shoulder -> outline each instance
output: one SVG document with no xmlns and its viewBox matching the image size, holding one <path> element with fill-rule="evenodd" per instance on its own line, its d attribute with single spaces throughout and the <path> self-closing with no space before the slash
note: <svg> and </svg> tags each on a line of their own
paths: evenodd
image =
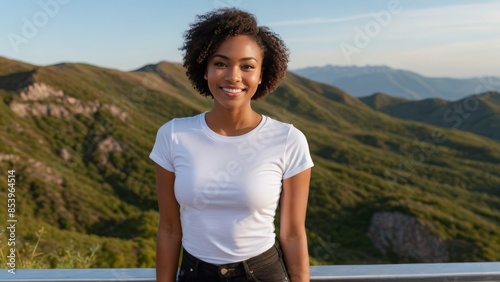
<svg viewBox="0 0 500 282">
<path fill-rule="evenodd" d="M 184 129 L 191 128 L 195 127 L 200 124 L 199 119 L 202 118 L 204 113 L 199 114 L 194 116 L 186 117 L 175 118 L 165 123 L 159 128 L 158 132 L 165 133 L 172 133 L 175 131 L 183 130 Z"/>
<path fill-rule="evenodd" d="M 274 130 L 287 131 L 291 130 L 292 127 L 293 129 L 293 125 L 289 123 L 287 123 L 274 119 L 270 117 L 266 116 L 266 127 L 268 127 L 274 129 Z"/>
<path fill-rule="evenodd" d="M 305 135 L 302 132 L 302 131 L 295 127 L 293 124 L 280 121 L 274 119 L 269 117 L 267 117 L 267 124 L 268 128 L 274 130 L 272 131 L 283 133 L 281 134 L 286 134 L 288 138 L 286 139 L 305 139 Z"/>
</svg>

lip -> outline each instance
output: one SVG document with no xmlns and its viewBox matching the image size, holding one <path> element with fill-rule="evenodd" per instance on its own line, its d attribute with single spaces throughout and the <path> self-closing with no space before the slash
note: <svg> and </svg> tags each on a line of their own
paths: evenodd
<svg viewBox="0 0 500 282">
<path fill-rule="evenodd" d="M 220 90 L 227 96 L 232 97 L 236 97 L 244 93 L 245 89 L 240 87 L 220 87 Z"/>
</svg>

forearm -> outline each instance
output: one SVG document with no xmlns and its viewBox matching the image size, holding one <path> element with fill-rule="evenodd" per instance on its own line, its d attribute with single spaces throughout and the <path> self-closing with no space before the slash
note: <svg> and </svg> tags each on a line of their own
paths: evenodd
<svg viewBox="0 0 500 282">
<path fill-rule="evenodd" d="M 310 281 L 310 271 L 308 250 L 306 233 L 305 234 L 305 229 L 301 234 L 293 235 L 280 235 L 280 241 L 283 252 L 284 260 L 292 282 L 301 282 Z"/>
<path fill-rule="evenodd" d="M 156 256 L 156 272 L 157 282 L 175 282 L 179 259 L 181 243 L 181 239 L 182 235 L 171 232 L 159 230 L 157 235 Z"/>
</svg>

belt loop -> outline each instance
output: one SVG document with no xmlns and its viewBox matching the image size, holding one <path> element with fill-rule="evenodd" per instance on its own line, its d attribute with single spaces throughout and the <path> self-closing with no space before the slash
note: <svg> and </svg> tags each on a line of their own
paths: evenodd
<svg viewBox="0 0 500 282">
<path fill-rule="evenodd" d="M 193 271 L 194 272 L 192 277 L 195 278 L 197 278 L 198 274 L 200 260 L 197 257 L 196 260 Z"/>
<path fill-rule="evenodd" d="M 279 240 L 276 236 L 276 238 L 274 246 L 277 250 L 280 258 L 282 257 L 282 252 Z"/>
<path fill-rule="evenodd" d="M 189 260 L 194 262 L 195 263 L 191 266 L 189 266 L 190 276 L 191 277 L 195 278 L 198 276 L 198 272 L 199 268 L 200 260 L 189 253 L 184 249 L 183 250 L 183 260 L 187 258 Z"/>
<path fill-rule="evenodd" d="M 242 263 L 244 267 L 247 278 L 248 279 L 252 279 L 252 271 L 250 270 L 246 260 L 244 261 L 242 261 Z"/>
<path fill-rule="evenodd" d="M 275 248 L 277 249 L 280 260 L 280 264 L 281 263 L 286 275 L 287 281 L 290 280 L 290 276 L 288 270 L 284 261 L 284 257 L 283 256 L 281 246 L 278 237 L 276 237 Z"/>
</svg>

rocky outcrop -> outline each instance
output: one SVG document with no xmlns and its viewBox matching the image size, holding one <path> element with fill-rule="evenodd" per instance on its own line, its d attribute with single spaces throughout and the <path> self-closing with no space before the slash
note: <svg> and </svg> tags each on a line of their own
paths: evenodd
<svg viewBox="0 0 500 282">
<path fill-rule="evenodd" d="M 392 253 L 407 259 L 413 259 L 419 262 L 445 262 L 449 261 L 449 254 L 446 241 L 441 239 L 432 233 L 429 225 L 422 224 L 415 218 L 400 212 L 381 212 L 373 214 L 368 234 L 374 245 L 378 250 L 384 254 Z"/>
<path fill-rule="evenodd" d="M 17 115 L 23 117 L 30 115 L 38 117 L 45 116 L 51 116 L 59 118 L 65 118 L 71 115 L 78 114 L 82 114 L 90 117 L 99 110 L 106 110 L 121 120 L 126 121 L 128 114 L 115 105 L 109 104 L 101 104 L 98 100 L 94 101 L 84 102 L 76 98 L 67 95 L 60 90 L 55 90 L 47 84 L 36 82 L 24 88 L 19 93 L 19 99 L 13 100 L 8 107 Z"/>
<path fill-rule="evenodd" d="M 67 162 L 71 160 L 72 156 L 72 154 L 66 149 L 64 148 L 60 150 L 59 155 L 63 160 Z"/>
<path fill-rule="evenodd" d="M 97 147 L 98 151 L 100 151 L 99 164 L 102 166 L 108 164 L 109 154 L 113 152 L 122 152 L 123 150 L 122 145 L 111 136 L 110 136 L 99 142 L 99 143 Z"/>
<path fill-rule="evenodd" d="M 32 176 L 36 176 L 48 182 L 55 183 L 61 186 L 65 186 L 65 179 L 60 175 L 60 171 L 55 167 L 53 168 L 49 166 L 41 161 L 33 159 L 28 159 L 28 163 L 27 170 Z"/>
<path fill-rule="evenodd" d="M 65 185 L 65 181 L 57 167 L 52 167 L 41 161 L 34 159 L 30 158 L 26 162 L 18 156 L 13 154 L 6 154 L 0 153 L 0 162 L 5 162 L 12 161 L 16 162 L 18 167 L 26 167 L 26 171 L 24 173 L 37 177 L 44 180 L 48 182 L 55 183 L 58 185 L 63 186 Z"/>
<path fill-rule="evenodd" d="M 51 87 L 43 83 L 35 83 L 24 88 L 19 94 L 21 100 L 26 101 L 38 101 L 50 98 L 64 98 L 64 93 L 60 90 L 56 91 Z"/>
<path fill-rule="evenodd" d="M 21 103 L 14 101 L 10 105 L 10 109 L 17 115 L 23 117 L 29 115 L 38 117 L 45 116 L 53 116 L 59 118 L 64 118 L 70 116 L 70 111 L 63 106 L 51 103 L 47 104 L 39 103 Z"/>
<path fill-rule="evenodd" d="M 18 161 L 20 158 L 18 156 L 11 154 L 4 154 L 0 153 L 0 162 L 7 161 Z"/>
</svg>

